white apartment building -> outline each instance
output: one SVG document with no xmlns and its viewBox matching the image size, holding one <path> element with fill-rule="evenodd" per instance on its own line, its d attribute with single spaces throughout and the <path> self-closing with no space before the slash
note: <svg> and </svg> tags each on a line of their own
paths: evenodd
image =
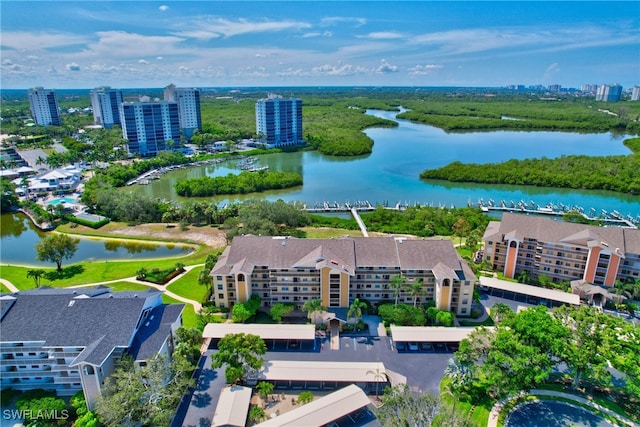
<svg viewBox="0 0 640 427">
<path fill-rule="evenodd" d="M 116 124 L 121 125 L 121 120 L 119 110 L 119 106 L 123 101 L 122 91 L 118 89 L 113 89 L 107 86 L 92 89 L 90 93 L 95 124 L 100 125 L 106 128 L 110 128 Z"/>
<path fill-rule="evenodd" d="M 28 97 L 32 116 L 35 123 L 42 126 L 56 125 L 58 126 L 62 125 L 59 106 L 55 91 L 52 89 L 45 89 L 41 87 L 30 88 L 28 92 Z"/>
<path fill-rule="evenodd" d="M 188 140 L 192 137 L 196 130 L 201 131 L 202 127 L 200 104 L 200 93 L 198 89 L 192 88 L 177 88 L 175 85 L 171 84 L 164 88 L 164 101 L 177 102 L 178 106 L 180 129 L 185 138 Z"/>
</svg>

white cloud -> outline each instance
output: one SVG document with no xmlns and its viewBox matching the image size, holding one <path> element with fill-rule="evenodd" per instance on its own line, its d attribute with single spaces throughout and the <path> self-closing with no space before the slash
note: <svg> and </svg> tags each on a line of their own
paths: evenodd
<svg viewBox="0 0 640 427">
<path fill-rule="evenodd" d="M 360 38 L 364 38 L 382 40 L 387 40 L 403 38 L 405 36 L 401 34 L 396 32 L 390 31 L 386 31 L 388 32 L 372 32 L 366 35 L 361 36 L 357 36 Z"/>
<path fill-rule="evenodd" d="M 165 12 L 169 10 L 169 6 L 165 5 L 160 5 L 158 9 L 162 12 Z"/>
<path fill-rule="evenodd" d="M 366 68 L 349 64 L 340 64 L 336 67 L 329 64 L 325 64 L 317 67 L 313 67 L 311 71 L 313 75 L 340 76 L 346 76 L 366 73 L 370 72 Z"/>
<path fill-rule="evenodd" d="M 2 33 L 2 46 L 12 49 L 30 51 L 84 44 L 90 41 L 88 37 L 75 34 L 38 32 L 14 31 L 7 31 Z"/>
<path fill-rule="evenodd" d="M 157 55 L 156 60 L 160 61 L 164 60 L 164 57 L 160 56 L 158 56 Z"/>
<path fill-rule="evenodd" d="M 378 73 L 385 74 L 392 73 L 400 71 L 399 70 L 397 66 L 391 64 L 384 59 L 382 59 L 380 65 L 377 67 L 376 72 Z"/>
<path fill-rule="evenodd" d="M 138 62 L 140 64 L 149 64 L 149 61 L 148 61 L 144 59 L 139 59 Z"/>
<path fill-rule="evenodd" d="M 356 27 L 361 27 L 367 23 L 367 19 L 363 18 L 351 17 L 326 17 L 321 20 L 321 26 L 333 26 L 342 23 L 352 24 Z"/>
<path fill-rule="evenodd" d="M 203 17 L 190 22 L 187 29 L 173 33 L 178 36 L 192 38 L 207 40 L 220 37 L 227 38 L 244 34 L 268 32 L 274 32 L 288 30 L 300 30 L 310 28 L 311 24 L 305 22 L 288 20 L 278 21 L 262 20 L 264 21 L 251 21 L 243 18 L 233 21 L 227 19 L 215 17 Z"/>
<path fill-rule="evenodd" d="M 150 36 L 134 33 L 119 31 L 106 31 L 96 33 L 99 38 L 97 42 L 89 44 L 89 50 L 82 54 L 108 57 L 131 58 L 139 57 L 141 51 L 149 55 L 180 53 L 184 53 L 183 49 L 178 49 L 178 45 L 185 40 L 183 38 L 172 36 Z"/>
<path fill-rule="evenodd" d="M 65 65 L 65 69 L 69 71 L 80 71 L 81 68 L 80 67 L 77 63 L 70 63 Z"/>
<path fill-rule="evenodd" d="M 432 64 L 429 64 L 425 65 L 417 65 L 408 69 L 409 76 L 410 75 L 427 75 L 431 74 L 436 70 L 441 69 L 444 67 L 442 65 Z"/>
</svg>

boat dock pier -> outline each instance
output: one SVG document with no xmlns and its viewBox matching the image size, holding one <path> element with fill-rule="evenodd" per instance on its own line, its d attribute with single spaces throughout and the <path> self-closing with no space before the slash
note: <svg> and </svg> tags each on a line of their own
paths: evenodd
<svg viewBox="0 0 640 427">
<path fill-rule="evenodd" d="M 596 215 L 597 211 L 593 207 L 587 214 L 581 206 L 567 206 L 560 203 L 556 204 L 550 203 L 544 206 L 540 206 L 533 201 L 528 202 L 520 201 L 516 203 L 512 201 L 508 202 L 503 200 L 497 204 L 492 200 L 486 202 L 481 199 L 477 203 L 478 207 L 485 212 L 496 211 L 537 215 L 560 216 L 569 213 L 575 213 L 590 221 L 599 221 L 609 225 L 614 225 L 635 228 L 640 227 L 640 215 L 634 218 L 630 215 L 623 215 L 615 210 L 611 212 L 602 209 L 600 214 Z M 468 206 L 474 206 L 470 202 Z"/>
</svg>

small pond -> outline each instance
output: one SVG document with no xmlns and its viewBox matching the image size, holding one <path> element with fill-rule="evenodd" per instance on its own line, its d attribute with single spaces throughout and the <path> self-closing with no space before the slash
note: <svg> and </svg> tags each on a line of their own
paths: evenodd
<svg viewBox="0 0 640 427">
<path fill-rule="evenodd" d="M 192 251 L 192 247 L 175 244 L 157 244 L 138 241 L 95 238 L 81 238 L 77 251 L 73 258 L 64 261 L 62 266 L 84 261 L 123 260 L 165 258 L 186 255 Z M 7 264 L 54 267 L 53 263 L 47 263 L 36 260 L 35 244 L 47 234 L 36 228 L 24 214 L 1 214 L 0 219 L 0 263 Z"/>
<path fill-rule="evenodd" d="M 505 427 L 563 427 L 567 426 L 584 427 L 607 427 L 615 425 L 597 415 L 581 407 L 564 402 L 548 400 L 527 402 L 516 406 L 508 416 L 505 423 Z"/>
</svg>

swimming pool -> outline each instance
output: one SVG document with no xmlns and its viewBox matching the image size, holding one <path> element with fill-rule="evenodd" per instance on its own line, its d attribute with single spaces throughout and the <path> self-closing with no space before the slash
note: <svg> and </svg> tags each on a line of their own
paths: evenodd
<svg viewBox="0 0 640 427">
<path fill-rule="evenodd" d="M 504 424 L 507 427 L 563 427 L 568 425 L 580 427 L 608 427 L 614 425 L 601 417 L 581 407 L 566 402 L 546 400 L 540 400 L 541 401 L 526 402 L 515 407 L 508 416 Z"/>
<path fill-rule="evenodd" d="M 60 198 L 56 198 L 51 200 L 47 202 L 47 205 L 56 205 L 66 203 L 76 203 L 78 199 L 67 197 L 64 197 Z"/>
</svg>

